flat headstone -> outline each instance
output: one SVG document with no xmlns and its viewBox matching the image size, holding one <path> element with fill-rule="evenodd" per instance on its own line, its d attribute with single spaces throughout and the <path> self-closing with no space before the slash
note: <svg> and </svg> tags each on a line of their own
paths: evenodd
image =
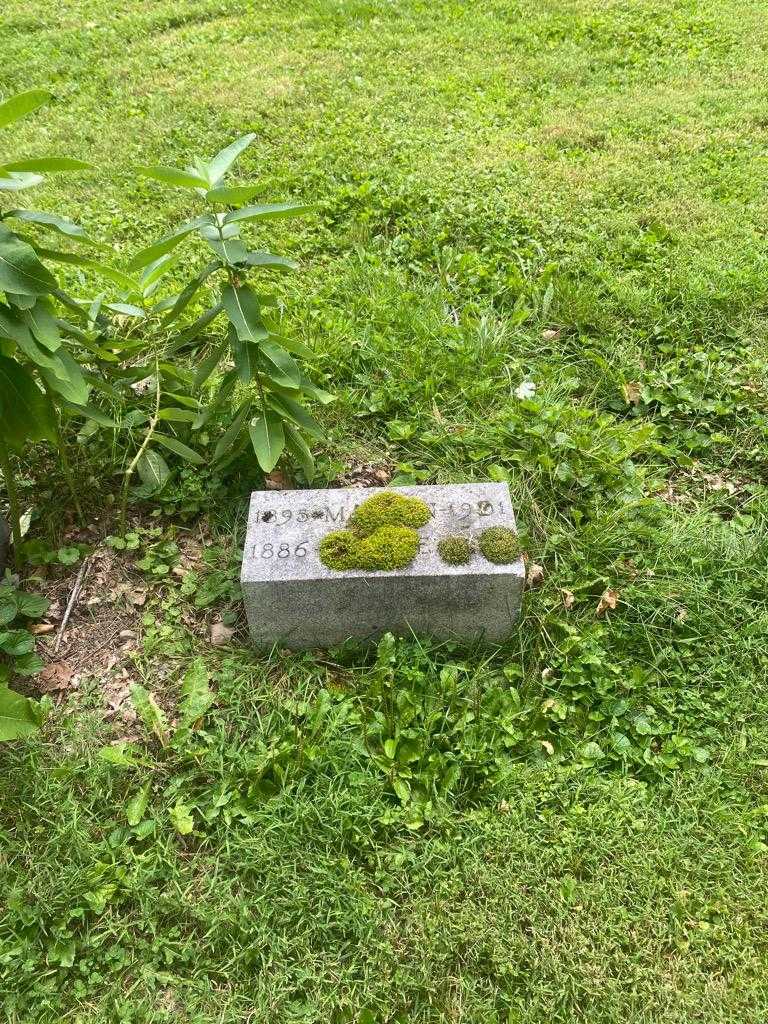
<svg viewBox="0 0 768 1024">
<path fill-rule="evenodd" d="M 506 565 L 493 564 L 475 550 L 468 565 L 448 565 L 437 555 L 437 540 L 452 533 L 474 538 L 488 526 L 516 527 L 507 484 L 483 483 L 387 488 L 262 491 L 252 493 L 241 578 L 244 600 L 252 637 L 259 647 L 277 643 L 295 649 L 333 646 L 350 638 L 373 639 L 386 632 L 423 634 L 442 638 L 503 640 L 519 614 L 525 573 L 522 559 Z M 319 560 L 318 545 L 326 533 L 344 528 L 357 505 L 385 489 L 422 499 L 430 508 L 433 517 L 419 530 L 420 550 L 410 567 L 396 571 L 330 570 Z"/>
</svg>

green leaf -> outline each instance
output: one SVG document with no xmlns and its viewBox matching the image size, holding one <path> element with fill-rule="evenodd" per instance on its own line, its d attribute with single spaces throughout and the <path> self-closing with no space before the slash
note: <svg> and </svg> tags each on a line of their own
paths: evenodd
<svg viewBox="0 0 768 1024">
<path fill-rule="evenodd" d="M 49 607 L 50 603 L 49 599 L 41 595 L 28 593 L 17 592 L 18 613 L 30 618 L 40 618 L 46 613 Z"/>
<path fill-rule="evenodd" d="M 17 237 L 8 229 L 0 223 L 0 290 L 29 295 L 37 295 L 49 293 L 57 287 L 55 279 L 43 265 L 32 247 Z"/>
<path fill-rule="evenodd" d="M 38 184 L 44 180 L 43 176 L 38 174 L 19 172 L 9 172 L 0 178 L 0 191 L 20 191 Z"/>
<path fill-rule="evenodd" d="M 206 195 L 206 199 L 211 202 L 222 203 L 227 205 L 238 206 L 242 203 L 246 203 L 261 191 L 262 186 L 253 185 L 255 186 L 240 186 L 232 187 L 222 186 L 209 190 Z"/>
<path fill-rule="evenodd" d="M 198 657 L 191 664 L 184 677 L 181 690 L 181 700 L 179 705 L 180 723 L 181 728 L 187 728 L 204 716 L 212 706 L 215 698 L 209 686 L 209 674 L 203 659 Z"/>
<path fill-rule="evenodd" d="M 151 449 L 147 449 L 138 460 L 136 468 L 148 494 L 156 493 L 164 486 L 171 474 L 168 465 L 160 454 Z"/>
<path fill-rule="evenodd" d="M 114 268 L 95 260 L 74 253 L 48 249 L 38 248 L 39 255 L 45 259 L 77 266 L 90 271 L 96 275 L 111 281 L 123 290 L 130 291 L 135 291 L 135 283 L 131 278 Z"/>
<path fill-rule="evenodd" d="M 235 237 L 222 239 L 218 237 L 207 237 L 203 236 L 210 247 L 222 261 L 229 266 L 234 266 L 238 264 L 242 264 L 247 258 L 247 248 L 239 238 Z"/>
<path fill-rule="evenodd" d="M 312 207 L 305 204 L 285 202 L 287 203 L 253 205 L 228 213 L 224 219 L 224 224 L 299 216 L 311 211 Z"/>
<path fill-rule="evenodd" d="M 41 366 L 39 371 L 49 388 L 75 406 L 85 406 L 89 396 L 89 387 L 84 377 L 80 366 L 63 345 L 53 356 L 58 365 L 54 371 Z"/>
<path fill-rule="evenodd" d="M 128 802 L 126 806 L 126 816 L 128 823 L 131 827 L 137 826 L 144 818 L 149 804 L 150 790 L 151 784 L 147 783 L 140 788 Z"/>
<path fill-rule="evenodd" d="M 11 218 L 45 227 L 49 227 L 61 234 L 76 239 L 89 240 L 85 230 L 80 226 L 66 219 L 50 213 L 18 209 L 13 209 L 3 218 L 7 220 Z"/>
<path fill-rule="evenodd" d="M 99 751 L 98 755 L 99 759 L 107 763 L 116 767 L 132 767 L 137 766 L 139 762 L 135 759 L 133 747 L 126 741 L 124 740 L 117 743 L 102 747 Z"/>
<path fill-rule="evenodd" d="M 238 376 L 243 383 L 248 384 L 255 378 L 258 371 L 258 347 L 253 343 L 240 340 L 232 324 L 229 324 L 227 335 L 233 359 Z"/>
<path fill-rule="evenodd" d="M 56 352 L 61 346 L 62 340 L 50 300 L 46 297 L 39 297 L 35 305 L 24 313 L 24 320 L 38 342 L 43 345 L 51 352 Z"/>
<path fill-rule="evenodd" d="M 208 182 L 200 175 L 190 171 L 159 165 L 152 166 L 142 166 L 135 168 L 138 174 L 173 186 L 191 189 L 208 188 Z"/>
<path fill-rule="evenodd" d="M 283 348 L 271 341 L 261 343 L 260 352 L 262 356 L 261 364 L 268 376 L 281 386 L 298 389 L 301 381 L 301 372 L 295 361 Z"/>
<path fill-rule="evenodd" d="M 306 345 L 298 340 L 280 335 L 270 334 L 270 339 L 283 348 L 306 359 L 312 359 L 316 357 L 316 353 Z"/>
<path fill-rule="evenodd" d="M 0 685 L 0 741 L 7 741 L 25 737 L 31 735 L 39 729 L 40 719 L 40 710 L 38 704 L 3 685 Z"/>
<path fill-rule="evenodd" d="M 127 264 L 127 270 L 134 271 L 143 268 L 174 248 L 188 235 L 202 226 L 213 223 L 212 215 L 206 214 L 184 224 L 151 245 L 139 251 Z"/>
<path fill-rule="evenodd" d="M 35 644 L 34 636 L 27 629 L 18 629 L 0 632 L 0 650 L 13 657 L 17 657 L 34 652 Z"/>
<path fill-rule="evenodd" d="M 20 450 L 26 441 L 37 441 L 45 439 L 56 441 L 56 427 L 50 404 L 29 374 L 13 360 L 0 356 L 0 415 L 5 439 L 15 450 Z"/>
<path fill-rule="evenodd" d="M 245 262 L 250 266 L 266 268 L 297 270 L 299 265 L 294 261 L 285 257 L 278 256 L 267 251 L 260 250 L 258 251 L 250 251 Z"/>
<path fill-rule="evenodd" d="M 177 352 L 186 345 L 197 338 L 213 320 L 221 314 L 223 307 L 222 303 L 218 303 L 206 311 L 192 323 L 171 338 L 165 350 L 165 354 L 171 355 Z"/>
<path fill-rule="evenodd" d="M 282 420 L 277 413 L 268 410 L 266 414 L 253 419 L 249 426 L 249 432 L 253 448 L 260 466 L 264 472 L 271 472 L 276 465 L 285 446 L 285 438 Z"/>
<path fill-rule="evenodd" d="M 43 157 L 26 159 L 0 165 L 0 173 L 7 172 L 39 172 L 43 173 L 67 171 L 89 170 L 93 169 L 91 164 L 76 159 L 57 157 Z"/>
<path fill-rule="evenodd" d="M 168 449 L 186 460 L 195 464 L 200 465 L 205 463 L 205 459 L 198 453 L 175 438 L 156 432 L 153 436 L 153 441 L 161 444 Z"/>
<path fill-rule="evenodd" d="M 197 371 L 194 381 L 195 388 L 199 388 L 210 376 L 213 371 L 219 363 L 227 347 L 227 341 L 225 341 L 214 348 L 210 354 L 201 362 Z"/>
<path fill-rule="evenodd" d="M 183 409 L 175 407 L 167 407 L 159 409 L 157 415 L 158 419 L 162 421 L 190 423 L 194 422 L 197 418 L 199 412 L 188 409 Z"/>
<path fill-rule="evenodd" d="M 40 672 L 44 667 L 44 662 L 35 652 L 31 652 L 14 658 L 13 667 L 15 673 L 20 676 L 27 677 L 32 676 Z"/>
<path fill-rule="evenodd" d="M 297 429 L 290 423 L 285 422 L 283 424 L 286 436 L 286 445 L 290 453 L 296 460 L 302 468 L 308 483 L 312 483 L 315 473 L 315 463 L 311 451 Z"/>
<path fill-rule="evenodd" d="M 167 723 L 164 714 L 157 704 L 152 694 L 147 691 L 142 685 L 134 684 L 130 689 L 131 699 L 137 714 L 146 728 L 156 736 L 163 746 L 167 741 Z"/>
<path fill-rule="evenodd" d="M 5 626 L 12 622 L 18 613 L 20 593 L 8 586 L 0 586 L 0 627 Z"/>
<path fill-rule="evenodd" d="M 268 400 L 284 418 L 291 420 L 297 425 L 316 438 L 322 438 L 324 433 L 320 425 L 304 407 L 294 399 L 284 395 L 269 394 Z"/>
<path fill-rule="evenodd" d="M 219 440 L 214 451 L 214 462 L 218 462 L 223 457 L 228 454 L 239 437 L 242 431 L 251 409 L 251 402 L 247 401 L 241 407 L 239 411 Z"/>
<path fill-rule="evenodd" d="M 52 94 L 45 90 L 36 89 L 14 95 L 0 105 L 0 128 L 3 128 L 37 109 L 52 99 Z"/>
<path fill-rule="evenodd" d="M 228 317 L 241 341 L 258 343 L 266 339 L 269 333 L 263 323 L 260 312 L 260 303 L 255 293 L 246 285 L 236 288 L 229 284 L 222 289 L 222 302 Z"/>
<path fill-rule="evenodd" d="M 70 403 L 65 407 L 74 415 L 81 416 L 88 420 L 107 428 L 114 429 L 118 429 L 118 425 L 115 420 L 108 416 L 96 407 L 88 404 L 80 405 L 74 405 Z"/>
<path fill-rule="evenodd" d="M 44 180 L 43 176 L 38 174 L 18 172 L 9 172 L 0 178 L 0 191 L 20 191 L 38 184 Z"/>
<path fill-rule="evenodd" d="M 180 255 L 179 251 L 174 251 L 161 256 L 145 267 L 140 276 L 140 282 L 143 294 L 147 294 L 149 288 L 158 281 L 178 262 Z"/>
<path fill-rule="evenodd" d="M 32 308 L 38 300 L 39 297 L 34 295 L 20 295 L 10 292 L 5 292 L 5 296 L 8 303 L 18 309 L 24 310 Z"/>
<path fill-rule="evenodd" d="M 191 812 L 192 807 L 181 802 L 178 800 L 174 807 L 169 810 L 169 818 L 176 831 L 181 835 L 187 835 L 193 832 L 194 823 Z"/>
<path fill-rule="evenodd" d="M 250 133 L 241 137 L 217 153 L 208 165 L 209 176 L 213 183 L 217 183 L 222 176 L 227 172 L 237 158 L 256 138 L 256 133 Z"/>
<path fill-rule="evenodd" d="M 210 262 L 195 278 L 191 280 L 179 294 L 176 299 L 172 308 L 164 320 L 164 325 L 168 325 L 176 319 L 186 308 L 194 296 L 207 279 L 211 275 L 221 268 L 221 263 L 217 260 Z"/>
</svg>

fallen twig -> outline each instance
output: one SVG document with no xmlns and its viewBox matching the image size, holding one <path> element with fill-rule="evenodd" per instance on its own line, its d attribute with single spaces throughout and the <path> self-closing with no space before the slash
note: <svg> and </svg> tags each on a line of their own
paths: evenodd
<svg viewBox="0 0 768 1024">
<path fill-rule="evenodd" d="M 71 614 L 78 598 L 92 561 L 92 556 L 88 556 L 83 562 L 77 576 L 71 593 L 60 625 L 57 634 L 53 650 L 56 654 L 59 649 Z"/>
</svg>

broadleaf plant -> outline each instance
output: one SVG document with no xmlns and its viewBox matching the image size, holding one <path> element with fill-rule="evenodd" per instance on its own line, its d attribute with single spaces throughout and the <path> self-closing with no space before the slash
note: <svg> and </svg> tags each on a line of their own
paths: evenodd
<svg viewBox="0 0 768 1024">
<path fill-rule="evenodd" d="M 66 415 L 102 415 L 88 405 L 91 384 L 78 356 L 80 350 L 87 353 L 93 345 L 92 334 L 60 316 L 62 305 L 83 319 L 82 307 L 62 290 L 48 264 L 58 262 L 72 263 L 107 272 L 98 262 L 80 257 L 77 253 L 48 249 L 40 232 L 54 232 L 66 240 L 89 242 L 83 228 L 55 214 L 18 207 L 17 193 L 43 182 L 45 173 L 84 170 L 91 166 L 82 161 L 63 157 L 44 156 L 0 162 L 0 467 L 5 481 L 14 540 L 17 550 L 21 539 L 20 510 L 11 453 L 21 453 L 27 444 L 47 440 L 58 448 L 62 466 L 78 512 L 79 505 L 61 435 L 60 422 Z M 0 104 L 0 150 L 5 139 L 3 130 L 52 99 L 47 91 L 38 89 L 13 96 Z"/>
<path fill-rule="evenodd" d="M 152 266 L 166 273 L 183 242 L 193 239 L 206 261 L 176 296 L 163 302 L 163 327 L 175 332 L 166 345 L 166 359 L 184 352 L 196 369 L 188 389 L 201 403 L 190 427 L 193 433 L 225 418 L 223 430 L 213 451 L 214 467 L 224 468 L 251 444 L 261 469 L 268 474 L 286 454 L 300 465 L 308 481 L 314 476 L 314 462 L 306 437 L 321 438 L 322 429 L 306 407 L 306 401 L 330 402 L 332 396 L 312 383 L 294 356 L 310 360 L 313 351 L 301 343 L 281 336 L 272 325 L 267 311 L 278 303 L 254 285 L 256 275 L 266 270 L 292 270 L 297 266 L 290 260 L 263 249 L 253 249 L 241 233 L 244 227 L 259 226 L 267 220 L 304 215 L 311 207 L 295 202 L 250 204 L 260 190 L 257 185 L 228 186 L 224 178 L 236 159 L 256 138 L 251 133 L 236 140 L 207 162 L 196 157 L 189 167 L 148 166 L 138 168 L 138 173 L 163 184 L 191 191 L 206 210 L 135 254 L 128 264 L 129 272 L 148 271 Z M 145 462 L 158 443 L 189 460 L 196 453 L 187 446 L 171 443 L 157 432 L 161 417 L 161 389 L 158 385 L 155 415 L 150 420 L 139 456 Z M 193 322 L 178 328 L 179 320 L 192 304 L 206 306 Z M 202 405 L 201 390 L 218 370 L 214 390 L 206 405 Z M 226 320 L 225 336 L 212 336 L 211 325 L 220 318 Z M 153 473 L 157 467 L 145 465 L 145 469 Z M 135 459 L 133 469 L 142 468 Z"/>
<path fill-rule="evenodd" d="M 26 627 L 26 620 L 38 618 L 46 613 L 49 603 L 46 598 L 19 590 L 6 579 L 0 582 L 0 741 L 15 739 L 29 735 L 37 730 L 41 716 L 40 705 L 12 689 L 8 685 L 12 674 L 27 676 L 35 675 L 44 665 L 35 652 L 35 637 Z"/>
</svg>

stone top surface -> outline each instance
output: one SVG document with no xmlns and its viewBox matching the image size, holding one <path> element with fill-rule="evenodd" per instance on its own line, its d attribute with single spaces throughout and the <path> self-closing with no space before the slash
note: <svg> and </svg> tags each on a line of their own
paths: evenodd
<svg viewBox="0 0 768 1024">
<path fill-rule="evenodd" d="M 504 482 L 397 487 L 262 491 L 252 492 L 241 578 L 243 582 L 257 583 L 381 577 L 406 577 L 510 574 L 525 575 L 522 560 L 506 565 L 495 565 L 475 551 L 469 564 L 454 566 L 444 563 L 437 553 L 437 540 L 451 533 L 473 537 L 489 526 L 516 527 L 508 487 Z M 430 508 L 433 517 L 419 531 L 420 549 L 413 563 L 404 569 L 382 572 L 360 570 L 334 571 L 323 565 L 318 556 L 318 544 L 327 533 L 345 528 L 354 509 L 366 499 L 387 490 L 422 499 Z"/>
</svg>

